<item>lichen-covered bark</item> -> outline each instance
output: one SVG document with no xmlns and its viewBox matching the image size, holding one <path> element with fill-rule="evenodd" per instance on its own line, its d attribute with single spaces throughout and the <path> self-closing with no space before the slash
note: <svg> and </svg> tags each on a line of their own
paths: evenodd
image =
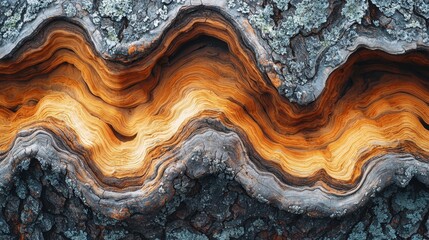
<svg viewBox="0 0 429 240">
<path fill-rule="evenodd" d="M 280 1 L 207 1 L 121 1 L 117 0 L 47 1 L 1 1 L 0 9 L 0 78 L 7 91 L 2 95 L 5 130 L 26 114 L 19 109 L 31 108 L 38 104 L 37 98 L 13 104 L 20 86 L 31 96 L 46 96 L 60 89 L 70 98 L 53 101 L 52 110 L 58 115 L 89 116 L 90 121 L 77 123 L 66 116 L 63 124 L 48 120 L 37 127 L 20 131 L 6 140 L 12 142 L 0 154 L 0 233 L 6 238 L 135 239 L 141 238 L 194 239 L 313 238 L 361 239 L 368 238 L 428 238 L 429 174 L 426 146 L 427 138 L 427 60 L 429 3 L 423 0 L 409 1 Z M 191 73 L 201 82 L 208 80 L 198 75 L 203 69 L 199 56 L 215 68 L 206 71 L 227 83 L 223 89 L 208 81 L 202 88 L 217 97 L 215 103 L 233 99 L 226 90 L 231 85 L 237 95 L 242 91 L 249 95 L 231 102 L 242 108 L 227 108 L 215 117 L 186 122 L 186 138 L 160 149 L 160 157 L 147 160 L 152 176 L 142 167 L 123 171 L 117 160 L 122 156 L 111 150 L 123 147 L 137 136 L 125 119 L 142 98 L 153 99 L 152 88 L 138 81 L 129 83 L 136 74 L 163 84 L 178 75 L 177 82 L 185 81 L 179 77 Z M 344 146 L 332 146 L 325 132 L 341 132 L 344 126 L 334 128 L 336 121 L 343 123 L 351 136 Z M 199 71 L 188 71 L 168 75 L 168 70 L 178 58 L 190 57 L 178 65 L 197 62 Z M 31 65 L 32 54 L 24 62 L 19 58 L 39 45 L 45 46 L 35 59 L 41 59 L 51 50 L 54 57 Z M 332 148 L 347 157 L 347 152 L 356 152 L 352 159 L 346 158 L 340 168 L 332 162 Z M 56 26 L 63 26 L 73 44 L 50 37 Z M 106 155 L 93 162 L 97 154 L 89 155 L 94 145 L 113 146 Z M 271 162 L 284 145 L 295 151 L 278 164 Z M 300 159 L 300 155 L 309 165 L 291 175 L 290 171 Z M 171 95 L 179 96 L 190 89 L 178 84 Z M 85 129 L 101 129 L 93 134 L 93 143 L 84 138 L 90 135 L 79 131 Z M 317 155 L 326 160 L 319 169 L 310 164 Z M 12 83 L 23 79 L 28 82 L 37 82 L 34 88 Z M 145 66 L 127 75 L 126 69 L 139 64 Z M 334 179 L 329 172 L 352 170 Z M 69 74 L 64 82 L 55 77 L 59 71 Z M 39 82 L 42 78 L 53 82 L 52 90 Z M 107 90 L 94 97 L 89 95 L 101 88 L 104 83 Z M 388 53 L 358 50 L 359 48 L 378 49 Z M 73 111 L 57 111 L 60 103 Z M 90 105 L 101 99 L 112 104 Z M 262 157 L 256 148 L 268 148 Z M 230 124 L 234 116 L 242 126 Z M 321 125 L 331 127 L 314 134 Z M 346 106 L 343 112 L 336 112 L 336 106 Z M 252 119 L 261 124 L 250 125 L 246 119 Z M 316 174 L 304 174 L 311 166 Z M 265 136 L 273 145 L 261 143 Z M 313 218 L 317 215 L 330 215 L 330 218 Z M 309 157 L 301 152 L 315 150 Z M 162 104 L 170 110 L 177 105 Z M 283 130 L 283 136 L 270 133 Z M 111 142 L 103 142 L 99 136 L 104 136 Z M 61 28 L 55 37 L 62 39 Z M 90 93 L 81 98 L 75 98 L 81 93 Z M 285 136 L 295 141 L 278 140 Z M 288 99 L 279 98 L 272 89 Z M 261 135 L 251 134 L 261 128 Z M 207 61 L 217 57 L 223 61 Z M 212 111 L 223 104 L 214 104 Z M 384 91 L 370 90 L 383 87 Z M 328 83 L 328 76 L 335 79 Z M 139 93 L 130 97 L 132 91 Z"/>
<path fill-rule="evenodd" d="M 249 197 L 241 186 L 224 174 L 209 176 L 196 181 L 184 176 L 173 183 L 178 193 L 167 205 L 155 213 L 145 215 L 137 214 L 120 221 L 106 217 L 85 205 L 80 198 L 75 195 L 71 186 L 67 184 L 66 177 L 62 174 L 41 166 L 37 160 L 32 160 L 29 164 L 29 169 L 15 174 L 13 184 L 1 193 L 0 239 L 17 239 L 19 235 L 27 239 L 204 239 L 298 239 L 307 237 L 313 239 L 386 239 L 401 238 L 424 239 L 429 237 L 428 227 L 429 189 L 417 182 L 412 182 L 405 188 L 392 186 L 372 198 L 365 207 L 356 212 L 340 218 L 313 218 L 303 215 L 297 215 L 283 211 Z"/>
<path fill-rule="evenodd" d="M 250 24 L 259 37 L 258 41 L 264 49 L 260 61 L 270 61 L 269 65 L 261 62 L 261 68 L 269 72 L 274 72 L 280 80 L 279 92 L 291 100 L 303 104 L 307 104 L 315 100 L 323 90 L 327 77 L 332 70 L 340 66 L 356 48 L 363 47 L 382 50 L 396 54 L 419 48 L 426 48 L 429 43 L 428 31 L 429 3 L 424 0 L 402 1 L 375 0 L 331 1 L 326 0 L 320 1 L 294 0 L 250 1 L 244 0 L 200 1 L 168 0 L 164 1 L 130 1 L 102 0 L 93 2 L 88 0 L 76 1 L 65 0 L 53 4 L 53 1 L 3 1 L 0 6 L 5 14 L 0 17 L 1 34 L 0 43 L 0 57 L 12 49 L 9 44 L 14 45 L 30 31 L 26 28 L 36 28 L 41 20 L 61 16 L 81 21 L 93 34 L 94 41 L 99 51 L 112 57 L 126 53 L 129 45 L 139 43 L 145 48 L 149 42 L 156 40 L 178 14 L 180 10 L 192 7 L 201 8 L 214 8 L 231 18 L 239 28 L 247 28 L 245 24 Z"/>
</svg>

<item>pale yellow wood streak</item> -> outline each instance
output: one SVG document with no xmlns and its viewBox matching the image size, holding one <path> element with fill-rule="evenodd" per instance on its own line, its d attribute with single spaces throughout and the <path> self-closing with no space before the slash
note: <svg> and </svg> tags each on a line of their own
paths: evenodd
<svg viewBox="0 0 429 240">
<path fill-rule="evenodd" d="M 151 56 L 129 66 L 125 66 L 108 63 L 95 55 L 82 36 L 74 32 L 59 29 L 51 32 L 45 43 L 37 49 L 29 49 L 14 62 L 0 62 L 0 133 L 0 151 L 7 151 L 18 131 L 38 124 L 50 129 L 51 123 L 76 132 L 78 143 L 90 151 L 93 164 L 104 176 L 120 178 L 140 176 L 143 182 L 153 171 L 162 146 L 173 146 L 183 140 L 183 127 L 192 119 L 212 116 L 217 117 L 227 126 L 244 134 L 253 148 L 265 161 L 277 164 L 280 172 L 303 178 L 312 176 L 323 168 L 331 178 L 352 183 L 360 174 L 362 164 L 384 150 L 401 149 L 427 154 L 429 147 L 429 136 L 418 117 L 429 123 L 429 113 L 427 104 L 424 100 L 429 99 L 429 92 L 423 80 L 412 75 L 386 74 L 368 89 L 363 90 L 356 86 L 337 102 L 338 94 L 334 83 L 328 86 L 325 94 L 311 107 L 298 108 L 282 98 L 274 87 L 267 83 L 258 71 L 250 55 L 241 45 L 231 27 L 220 19 L 209 20 L 196 18 L 175 32 L 168 34 L 159 47 Z M 199 35 L 213 36 L 226 42 L 230 52 L 214 47 L 206 47 L 183 53 L 167 64 L 155 65 L 162 56 L 169 56 L 182 44 Z M 340 83 L 347 74 L 338 73 L 332 81 Z M 117 137 L 109 125 L 129 140 L 123 141 Z M 415 145 L 415 149 L 403 144 L 411 140 Z M 54 123 L 50 119 L 60 120 Z"/>
</svg>

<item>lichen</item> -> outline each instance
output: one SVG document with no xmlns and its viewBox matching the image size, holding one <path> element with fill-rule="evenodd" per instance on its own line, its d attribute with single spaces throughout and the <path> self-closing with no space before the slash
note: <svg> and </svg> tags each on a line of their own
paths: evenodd
<svg viewBox="0 0 429 240">
<path fill-rule="evenodd" d="M 125 238 L 127 236 L 128 232 L 124 230 L 107 230 L 103 232 L 103 239 L 108 240 L 119 240 Z"/>
<path fill-rule="evenodd" d="M 321 1 L 316 1 L 304 0 L 302 1 L 294 2 L 294 8 L 288 9 L 289 1 L 275 1 L 273 5 L 268 4 L 261 8 L 257 8 L 253 11 L 249 10 L 249 6 L 247 3 L 239 1 L 237 11 L 246 14 L 251 13 L 247 16 L 252 26 L 259 30 L 263 38 L 267 39 L 269 44 L 274 52 L 281 55 L 285 55 L 289 46 L 291 38 L 293 37 L 301 31 L 308 32 L 319 28 L 326 22 L 329 15 L 329 2 L 325 0 Z M 282 16 L 283 19 L 276 24 L 274 23 L 273 18 L 274 13 L 272 9 L 275 7 L 283 11 Z M 230 6 L 235 6 L 236 2 L 230 1 Z"/>
<path fill-rule="evenodd" d="M 242 2 L 240 6 L 237 9 L 237 11 L 243 13 L 243 14 L 247 14 L 251 11 L 250 10 L 248 3 L 244 2 Z"/>
<path fill-rule="evenodd" d="M 77 12 L 77 10 L 73 3 L 69 2 L 65 2 L 63 6 L 64 11 L 66 16 L 68 17 L 72 17 L 76 16 Z"/>
<path fill-rule="evenodd" d="M 273 1 L 276 5 L 277 8 L 283 11 L 289 10 L 288 9 L 288 5 L 290 1 L 291 0 L 273 0 Z"/>
<path fill-rule="evenodd" d="M 322 24 L 326 22 L 328 15 L 329 1 L 325 0 L 316 1 L 308 0 L 303 0 L 302 2 L 296 5 L 296 10 L 292 19 L 294 19 L 289 24 L 293 25 L 297 25 L 307 31 L 312 31 L 310 30 L 319 28 Z"/>
<path fill-rule="evenodd" d="M 11 15 L 7 17 L 1 28 L 2 38 L 5 39 L 13 39 L 17 37 L 22 26 L 21 17 L 21 15 L 24 9 L 24 5 L 12 15 L 10 12 Z"/>
<path fill-rule="evenodd" d="M 386 200 L 385 200 L 381 198 L 377 198 L 372 201 L 376 204 L 375 205 L 373 208 L 375 219 L 378 223 L 386 223 L 390 221 L 392 217 L 389 212 L 388 207 Z"/>
<path fill-rule="evenodd" d="M 208 238 L 204 235 L 196 233 L 191 232 L 187 229 L 179 229 L 179 230 L 168 232 L 167 231 L 166 237 L 167 239 L 171 239 L 171 240 L 175 239 L 179 240 L 184 239 L 205 240 L 208 240 Z"/>
<path fill-rule="evenodd" d="M 5 234 L 9 234 L 10 232 L 9 226 L 2 216 L 0 216 L 0 235 L 1 233 Z"/>
<path fill-rule="evenodd" d="M 118 35 L 115 28 L 111 26 L 107 26 L 106 28 L 102 27 L 102 29 L 105 29 L 107 33 L 107 37 L 106 42 L 109 47 L 110 48 L 114 47 L 119 41 L 118 37 L 116 36 Z"/>
<path fill-rule="evenodd" d="M 427 19 L 429 19 L 429 1 L 425 0 L 415 0 L 415 8 L 416 12 L 417 12 L 421 15 Z"/>
<path fill-rule="evenodd" d="M 163 20 L 167 20 L 168 16 L 168 9 L 166 5 L 163 5 L 162 8 L 159 8 L 156 13 L 157 13 L 157 14 L 159 17 L 160 18 Z"/>
<path fill-rule="evenodd" d="M 365 230 L 365 225 L 361 222 L 359 222 L 359 223 L 355 225 L 351 233 L 348 238 L 350 240 L 356 240 L 367 239 L 367 232 Z"/>
<path fill-rule="evenodd" d="M 82 9 L 88 12 L 90 12 L 92 10 L 93 6 L 93 5 L 92 1 L 88 0 L 82 0 L 81 3 Z"/>
<path fill-rule="evenodd" d="M 418 234 L 416 234 L 412 236 L 411 239 L 412 240 L 421 240 L 426 239 L 424 237 Z"/>
<path fill-rule="evenodd" d="M 21 179 L 17 179 L 15 182 L 15 191 L 17 195 L 20 199 L 25 199 L 28 193 L 26 186 L 24 184 Z"/>
<path fill-rule="evenodd" d="M 369 234 L 373 237 L 371 238 L 380 239 L 389 239 L 388 236 L 391 235 L 391 229 L 386 229 L 386 231 L 384 230 L 382 226 L 389 222 L 391 222 L 390 221 L 392 217 L 389 211 L 387 203 L 385 199 L 381 198 L 375 198 L 373 201 L 374 205 L 372 209 L 374 216 L 374 217 L 369 227 Z"/>
<path fill-rule="evenodd" d="M 412 16 L 406 21 L 402 16 L 396 15 L 397 20 L 390 24 L 391 28 L 386 29 L 387 33 L 391 35 L 395 41 L 404 41 L 409 43 L 424 39 L 428 37 L 425 20 L 414 16 Z"/>
<path fill-rule="evenodd" d="M 258 194 L 258 196 L 257 194 L 255 198 L 260 202 L 263 203 L 267 203 L 270 201 L 265 198 L 260 194 Z"/>
<path fill-rule="evenodd" d="M 258 9 L 256 13 L 249 16 L 249 22 L 255 27 L 260 30 L 261 33 L 263 37 L 271 37 L 270 33 L 271 34 L 273 34 L 274 23 L 271 17 L 274 13 L 273 14 L 273 9 L 271 5 L 267 5 L 262 9 Z"/>
<path fill-rule="evenodd" d="M 407 3 L 403 5 L 402 2 L 403 1 L 391 0 L 372 0 L 372 3 L 378 7 L 383 14 L 389 17 L 393 16 L 393 15 L 395 12 L 400 10 L 404 8 L 403 7 L 409 8 L 410 5 Z"/>
<path fill-rule="evenodd" d="M 423 190 L 413 194 L 409 191 L 402 191 L 394 196 L 392 203 L 393 209 L 397 212 L 403 212 L 401 221 L 401 225 L 399 227 L 401 231 L 401 237 L 408 238 L 417 231 L 418 227 L 424 216 L 428 211 L 427 207 L 429 203 L 429 194 Z"/>
<path fill-rule="evenodd" d="M 104 215 L 100 213 L 96 212 L 94 215 L 94 221 L 97 225 L 106 226 L 110 225 L 114 225 L 118 223 L 118 220 L 111 218 L 107 217 Z"/>
<path fill-rule="evenodd" d="M 227 3 L 227 7 L 231 9 L 235 8 L 236 6 L 235 0 L 228 0 Z"/>
<path fill-rule="evenodd" d="M 102 0 L 99 7 L 99 11 L 101 16 L 104 17 L 110 17 L 112 20 L 119 21 L 124 17 L 125 17 L 132 12 L 132 1 L 130 0 Z"/>
<path fill-rule="evenodd" d="M 54 0 L 27 0 L 27 3 L 26 12 L 25 12 L 23 21 L 26 22 L 34 20 L 37 16 L 39 12 L 43 9 L 44 9 L 51 5 L 50 4 L 54 2 Z"/>
<path fill-rule="evenodd" d="M 298 205 L 290 205 L 287 210 L 292 213 L 297 214 L 302 214 L 304 211 L 302 207 Z"/>
<path fill-rule="evenodd" d="M 396 237 L 397 235 L 396 231 L 391 225 L 387 225 L 386 228 L 386 232 L 385 230 L 387 238 L 388 239 L 394 239 L 398 237 Z"/>
<path fill-rule="evenodd" d="M 341 12 L 344 17 L 349 21 L 353 23 L 356 22 L 360 24 L 362 19 L 366 12 L 368 7 L 368 2 L 365 0 L 347 0 L 347 1 L 343 8 Z"/>
<path fill-rule="evenodd" d="M 240 238 L 243 234 L 244 236 L 244 229 L 243 227 L 240 227 L 236 228 L 227 228 L 223 230 L 223 231 L 218 234 L 213 235 L 214 239 L 223 240 L 228 240 L 232 238 Z"/>
<path fill-rule="evenodd" d="M 371 32 L 375 32 L 383 37 L 385 35 L 393 41 L 414 42 L 420 42 L 429 43 L 425 20 L 421 16 L 429 16 L 429 10 L 423 6 L 429 5 L 422 0 L 410 1 L 375 1 L 375 5 L 379 8 L 382 14 L 378 16 L 370 16 L 368 0 L 349 0 L 340 5 L 342 18 L 336 18 L 326 26 L 324 26 L 334 5 L 329 5 L 329 1 L 295 1 L 281 0 L 269 1 L 261 7 L 257 4 L 250 6 L 242 1 L 228 1 L 230 7 L 239 9 L 241 13 L 248 16 L 249 21 L 254 28 L 258 30 L 262 38 L 266 40 L 273 51 L 273 58 L 283 64 L 282 70 L 276 72 L 283 77 L 280 92 L 291 100 L 300 102 L 306 99 L 304 95 L 312 93 L 297 92 L 297 85 L 304 85 L 315 77 L 317 65 L 322 58 L 324 66 L 335 67 L 341 64 L 346 56 L 344 50 L 353 45 L 356 38 Z M 294 49 L 290 42 L 298 35 L 303 37 L 303 42 L 306 47 L 306 52 L 301 49 Z M 363 23 L 363 19 L 375 18 L 371 20 L 375 28 L 371 29 L 364 26 L 367 22 Z M 273 9 L 280 10 L 280 15 L 275 16 Z M 242 11 L 248 7 L 251 11 Z M 413 9 L 421 15 L 414 14 Z M 310 34 L 317 32 L 317 35 Z M 277 22 L 273 22 L 276 17 Z"/>
<path fill-rule="evenodd" d="M 88 239 L 88 237 L 87 233 L 81 230 L 77 231 L 78 230 L 67 230 L 69 231 L 65 231 L 64 234 L 66 237 L 72 240 L 83 240 Z"/>
</svg>

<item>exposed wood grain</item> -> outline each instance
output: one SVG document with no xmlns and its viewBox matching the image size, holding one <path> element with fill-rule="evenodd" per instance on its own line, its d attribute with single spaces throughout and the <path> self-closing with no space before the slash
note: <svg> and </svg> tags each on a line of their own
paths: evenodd
<svg viewBox="0 0 429 240">
<path fill-rule="evenodd" d="M 429 150 L 428 72 L 429 60 L 425 53 L 415 52 L 395 57 L 378 51 L 360 50 L 351 56 L 345 65 L 331 74 L 324 91 L 316 101 L 306 106 L 296 105 L 281 97 L 267 76 L 259 71 L 251 50 L 245 47 L 235 29 L 221 17 L 215 16 L 209 19 L 195 17 L 168 31 L 158 47 L 145 57 L 128 64 L 117 63 L 103 59 L 94 51 L 83 30 L 75 25 L 59 21 L 52 23 L 31 42 L 24 44 L 13 57 L 0 61 L 0 167 L 5 184 L 21 160 L 31 157 L 36 157 L 67 171 L 90 204 L 99 204 L 111 217 L 122 218 L 137 211 L 149 211 L 165 202 L 172 194 L 171 179 L 185 172 L 194 177 L 226 169 L 253 195 L 292 211 L 340 215 L 367 197 L 368 193 L 391 183 L 398 169 L 419 166 L 408 178 L 415 174 L 423 180 L 428 168 L 426 161 Z"/>
</svg>

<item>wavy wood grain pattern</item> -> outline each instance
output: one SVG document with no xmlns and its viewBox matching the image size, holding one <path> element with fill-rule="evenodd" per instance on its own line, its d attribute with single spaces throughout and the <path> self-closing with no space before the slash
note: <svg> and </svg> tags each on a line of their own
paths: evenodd
<svg viewBox="0 0 429 240">
<path fill-rule="evenodd" d="M 199 163 L 194 161 L 196 152 L 212 156 L 208 161 L 225 161 L 250 193 L 286 208 L 302 204 L 310 211 L 323 201 L 333 200 L 328 195 L 344 198 L 373 186 L 373 182 L 389 179 L 396 168 L 388 165 L 399 162 L 382 156 L 394 154 L 410 156 L 425 164 L 429 151 L 429 81 L 429 59 L 425 53 L 414 52 L 398 57 L 377 51 L 361 50 L 351 56 L 347 63 L 331 75 L 321 96 L 308 106 L 293 105 L 281 96 L 266 75 L 260 72 L 250 49 L 245 46 L 236 30 L 221 17 L 215 15 L 211 18 L 194 17 L 168 30 L 157 48 L 142 58 L 127 64 L 105 60 L 94 51 L 81 27 L 58 20 L 46 26 L 41 33 L 25 43 L 11 58 L 0 60 L 0 155 L 3 167 L 17 159 L 15 146 L 24 148 L 23 156 L 37 156 L 41 142 L 37 134 L 45 134 L 45 145 L 53 145 L 57 154 L 68 171 L 99 198 L 120 202 L 127 199 L 129 208 L 137 204 L 139 210 L 165 202 L 163 187 L 175 191 L 168 185 L 168 178 L 184 172 L 194 171 Z M 325 200 L 305 204 L 305 194 L 293 199 L 291 192 L 306 192 L 305 189 L 319 189 Z M 130 209 L 114 209 L 108 213 L 119 218 L 129 214 Z M 189 158 L 185 170 L 173 164 Z M 340 207 L 320 207 L 321 212 L 334 212 Z M 382 172 L 389 168 L 388 174 L 371 175 L 368 171 Z M 140 204 L 138 199 L 130 200 L 134 193 L 142 196 Z M 272 194 L 260 186 L 272 186 Z M 360 192 L 357 200 L 364 199 L 364 192 Z M 28 142 L 26 149 L 18 142 Z M 253 168 L 254 175 L 244 175 Z M 345 208 L 351 208 L 352 203 L 347 203 Z M 380 159 L 384 159 L 381 165 L 376 164 Z M 202 150 L 195 146 L 202 143 Z"/>
</svg>

